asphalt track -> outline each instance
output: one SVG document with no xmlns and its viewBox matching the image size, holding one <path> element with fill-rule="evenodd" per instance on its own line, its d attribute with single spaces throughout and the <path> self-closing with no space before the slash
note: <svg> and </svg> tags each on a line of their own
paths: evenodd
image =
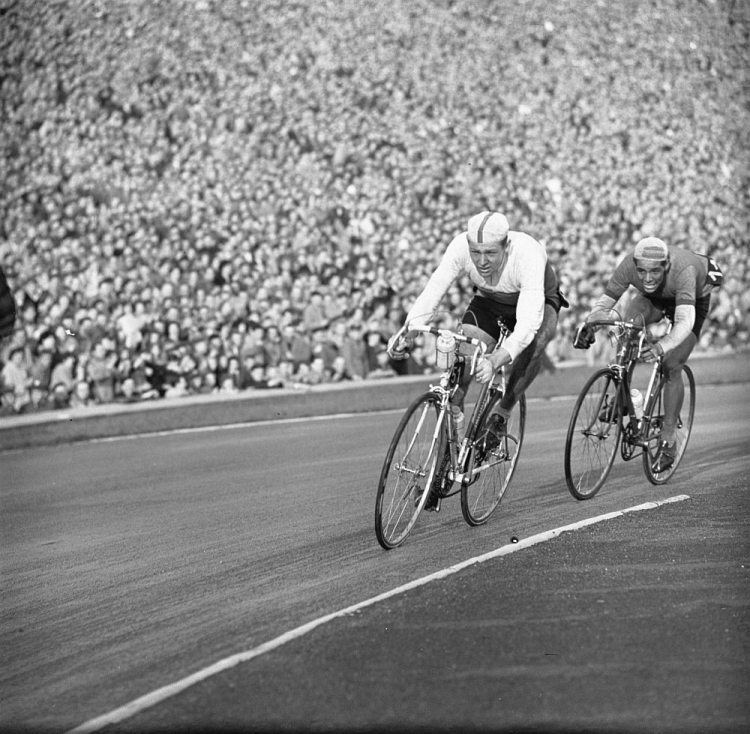
<svg viewBox="0 0 750 734">
<path fill-rule="evenodd" d="M 526 444 L 513 485 L 495 517 L 481 529 L 465 525 L 456 499 L 422 519 L 403 547 L 388 553 L 379 548 L 373 532 L 374 490 L 382 458 L 399 413 L 388 413 L 296 420 L 34 448 L 0 454 L 3 487 L 0 519 L 2 574 L 0 721 L 1 730 L 92 731 L 206 730 L 427 730 L 700 732 L 748 730 L 750 514 L 750 383 L 699 387 L 695 426 L 686 460 L 670 484 L 655 488 L 644 479 L 639 463 L 618 461 L 607 485 L 595 499 L 579 503 L 568 494 L 562 476 L 562 450 L 573 399 L 530 401 Z M 549 531 L 595 520 L 561 535 Z"/>
</svg>

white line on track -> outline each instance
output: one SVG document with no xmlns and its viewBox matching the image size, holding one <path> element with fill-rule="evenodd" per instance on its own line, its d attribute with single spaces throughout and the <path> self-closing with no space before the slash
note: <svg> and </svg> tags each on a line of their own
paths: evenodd
<svg viewBox="0 0 750 734">
<path fill-rule="evenodd" d="M 565 532 L 572 531 L 633 512 L 654 509 L 664 504 L 678 502 L 689 499 L 689 495 L 678 495 L 662 500 L 650 502 L 598 516 L 537 534 L 433 573 L 366 600 L 319 618 L 285 633 L 257 647 L 225 658 L 176 682 L 160 688 L 108 713 L 90 720 L 71 730 L 66 734 L 86 734 L 127 719 L 169 698 L 206 679 L 278 648 L 337 618 L 353 614 L 364 608 L 431 582 L 451 575 L 469 566 L 512 553 L 556 537 Z"/>
<path fill-rule="evenodd" d="M 145 438 L 206 432 L 211 432 L 277 425 L 322 421 L 354 417 L 383 414 L 402 411 L 402 409 L 394 409 L 396 410 L 355 413 L 344 413 L 315 416 L 305 416 L 226 424 L 221 424 L 154 431 L 146 433 L 128 434 L 117 436 L 102 437 L 87 439 L 88 443 L 114 442 L 122 440 L 131 440 Z"/>
</svg>

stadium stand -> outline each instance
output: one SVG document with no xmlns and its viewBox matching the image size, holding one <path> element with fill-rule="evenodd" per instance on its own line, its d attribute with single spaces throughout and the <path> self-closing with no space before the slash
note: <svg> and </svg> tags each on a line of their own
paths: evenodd
<svg viewBox="0 0 750 734">
<path fill-rule="evenodd" d="M 495 208 L 546 245 L 570 302 L 549 355 L 554 365 L 571 359 L 570 334 L 619 256 L 636 240 L 650 234 L 717 257 L 726 273 L 699 348 L 704 351 L 738 350 L 747 344 L 750 325 L 748 254 L 750 13 L 746 3 L 726 0 L 635 2 L 387 0 L 365 5 L 354 0 L 293 2 L 266 0 L 160 0 L 49 2 L 1 0 L 0 5 L 0 260 L 18 302 L 18 328 L 0 344 L 2 415 L 88 405 L 388 377 L 400 370 L 430 372 L 429 350 L 400 366 L 383 362 L 384 346 L 452 237 L 479 208 Z M 466 282 L 449 295 L 455 307 L 467 299 Z"/>
</svg>

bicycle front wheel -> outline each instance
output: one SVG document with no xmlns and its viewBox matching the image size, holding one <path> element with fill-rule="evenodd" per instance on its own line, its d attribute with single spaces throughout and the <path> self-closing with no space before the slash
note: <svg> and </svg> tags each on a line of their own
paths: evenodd
<svg viewBox="0 0 750 734">
<path fill-rule="evenodd" d="M 516 467 L 522 446 L 525 428 L 526 408 L 525 394 L 521 396 L 509 419 L 505 436 L 501 438 L 498 447 L 488 447 L 482 438 L 488 418 L 503 395 L 498 394 L 492 402 L 487 405 L 475 431 L 475 439 L 469 464 L 469 475 L 462 484 L 461 493 L 461 505 L 463 517 L 469 525 L 476 526 L 486 523 L 501 501 L 509 485 Z"/>
<path fill-rule="evenodd" d="M 664 415 L 663 393 L 667 378 L 662 378 L 653 398 L 646 407 L 645 416 L 647 420 L 648 432 L 646 439 L 646 445 L 643 455 L 643 466 L 646 477 L 653 484 L 658 485 L 666 483 L 675 472 L 685 452 L 692 427 L 694 415 L 696 394 L 694 377 L 691 369 L 687 365 L 683 367 L 681 376 L 684 395 L 682 407 L 678 421 L 676 433 L 677 452 L 674 462 L 671 467 L 660 473 L 655 472 L 653 468 L 655 462 L 660 441 Z"/>
<path fill-rule="evenodd" d="M 593 497 L 604 484 L 615 459 L 622 432 L 621 408 L 618 399 L 618 385 L 609 369 L 601 369 L 593 374 L 584 386 L 575 404 L 567 432 L 564 458 L 566 482 L 569 490 L 576 499 L 583 500 Z"/>
<path fill-rule="evenodd" d="M 401 545 L 415 524 L 429 493 L 439 456 L 439 429 L 440 401 L 434 393 L 425 393 L 416 399 L 405 412 L 393 437 L 382 469 L 377 492 L 375 516 L 375 528 L 378 541 L 384 549 L 391 549 Z"/>
</svg>

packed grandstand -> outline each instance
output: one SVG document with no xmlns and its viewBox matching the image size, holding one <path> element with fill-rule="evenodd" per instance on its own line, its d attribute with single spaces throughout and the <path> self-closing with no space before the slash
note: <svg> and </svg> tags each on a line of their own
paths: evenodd
<svg viewBox="0 0 750 734">
<path fill-rule="evenodd" d="M 748 258 L 750 12 L 743 0 L 621 0 L 572 0 L 292 1 L 254 0 L 0 0 L 0 261 L 20 307 L 16 331 L 0 344 L 3 414 L 90 404 L 382 377 L 400 370 L 431 371 L 431 349 L 418 350 L 407 363 L 392 364 L 383 350 L 451 239 L 477 210 L 496 209 L 544 244 L 572 307 L 564 311 L 549 356 L 555 364 L 571 359 L 571 333 L 616 262 L 636 240 L 649 234 L 715 257 L 724 269 L 727 284 L 715 295 L 700 350 L 740 349 L 748 340 L 750 306 Z M 467 283 L 457 283 L 445 305 L 457 313 L 468 300 Z"/>
</svg>

